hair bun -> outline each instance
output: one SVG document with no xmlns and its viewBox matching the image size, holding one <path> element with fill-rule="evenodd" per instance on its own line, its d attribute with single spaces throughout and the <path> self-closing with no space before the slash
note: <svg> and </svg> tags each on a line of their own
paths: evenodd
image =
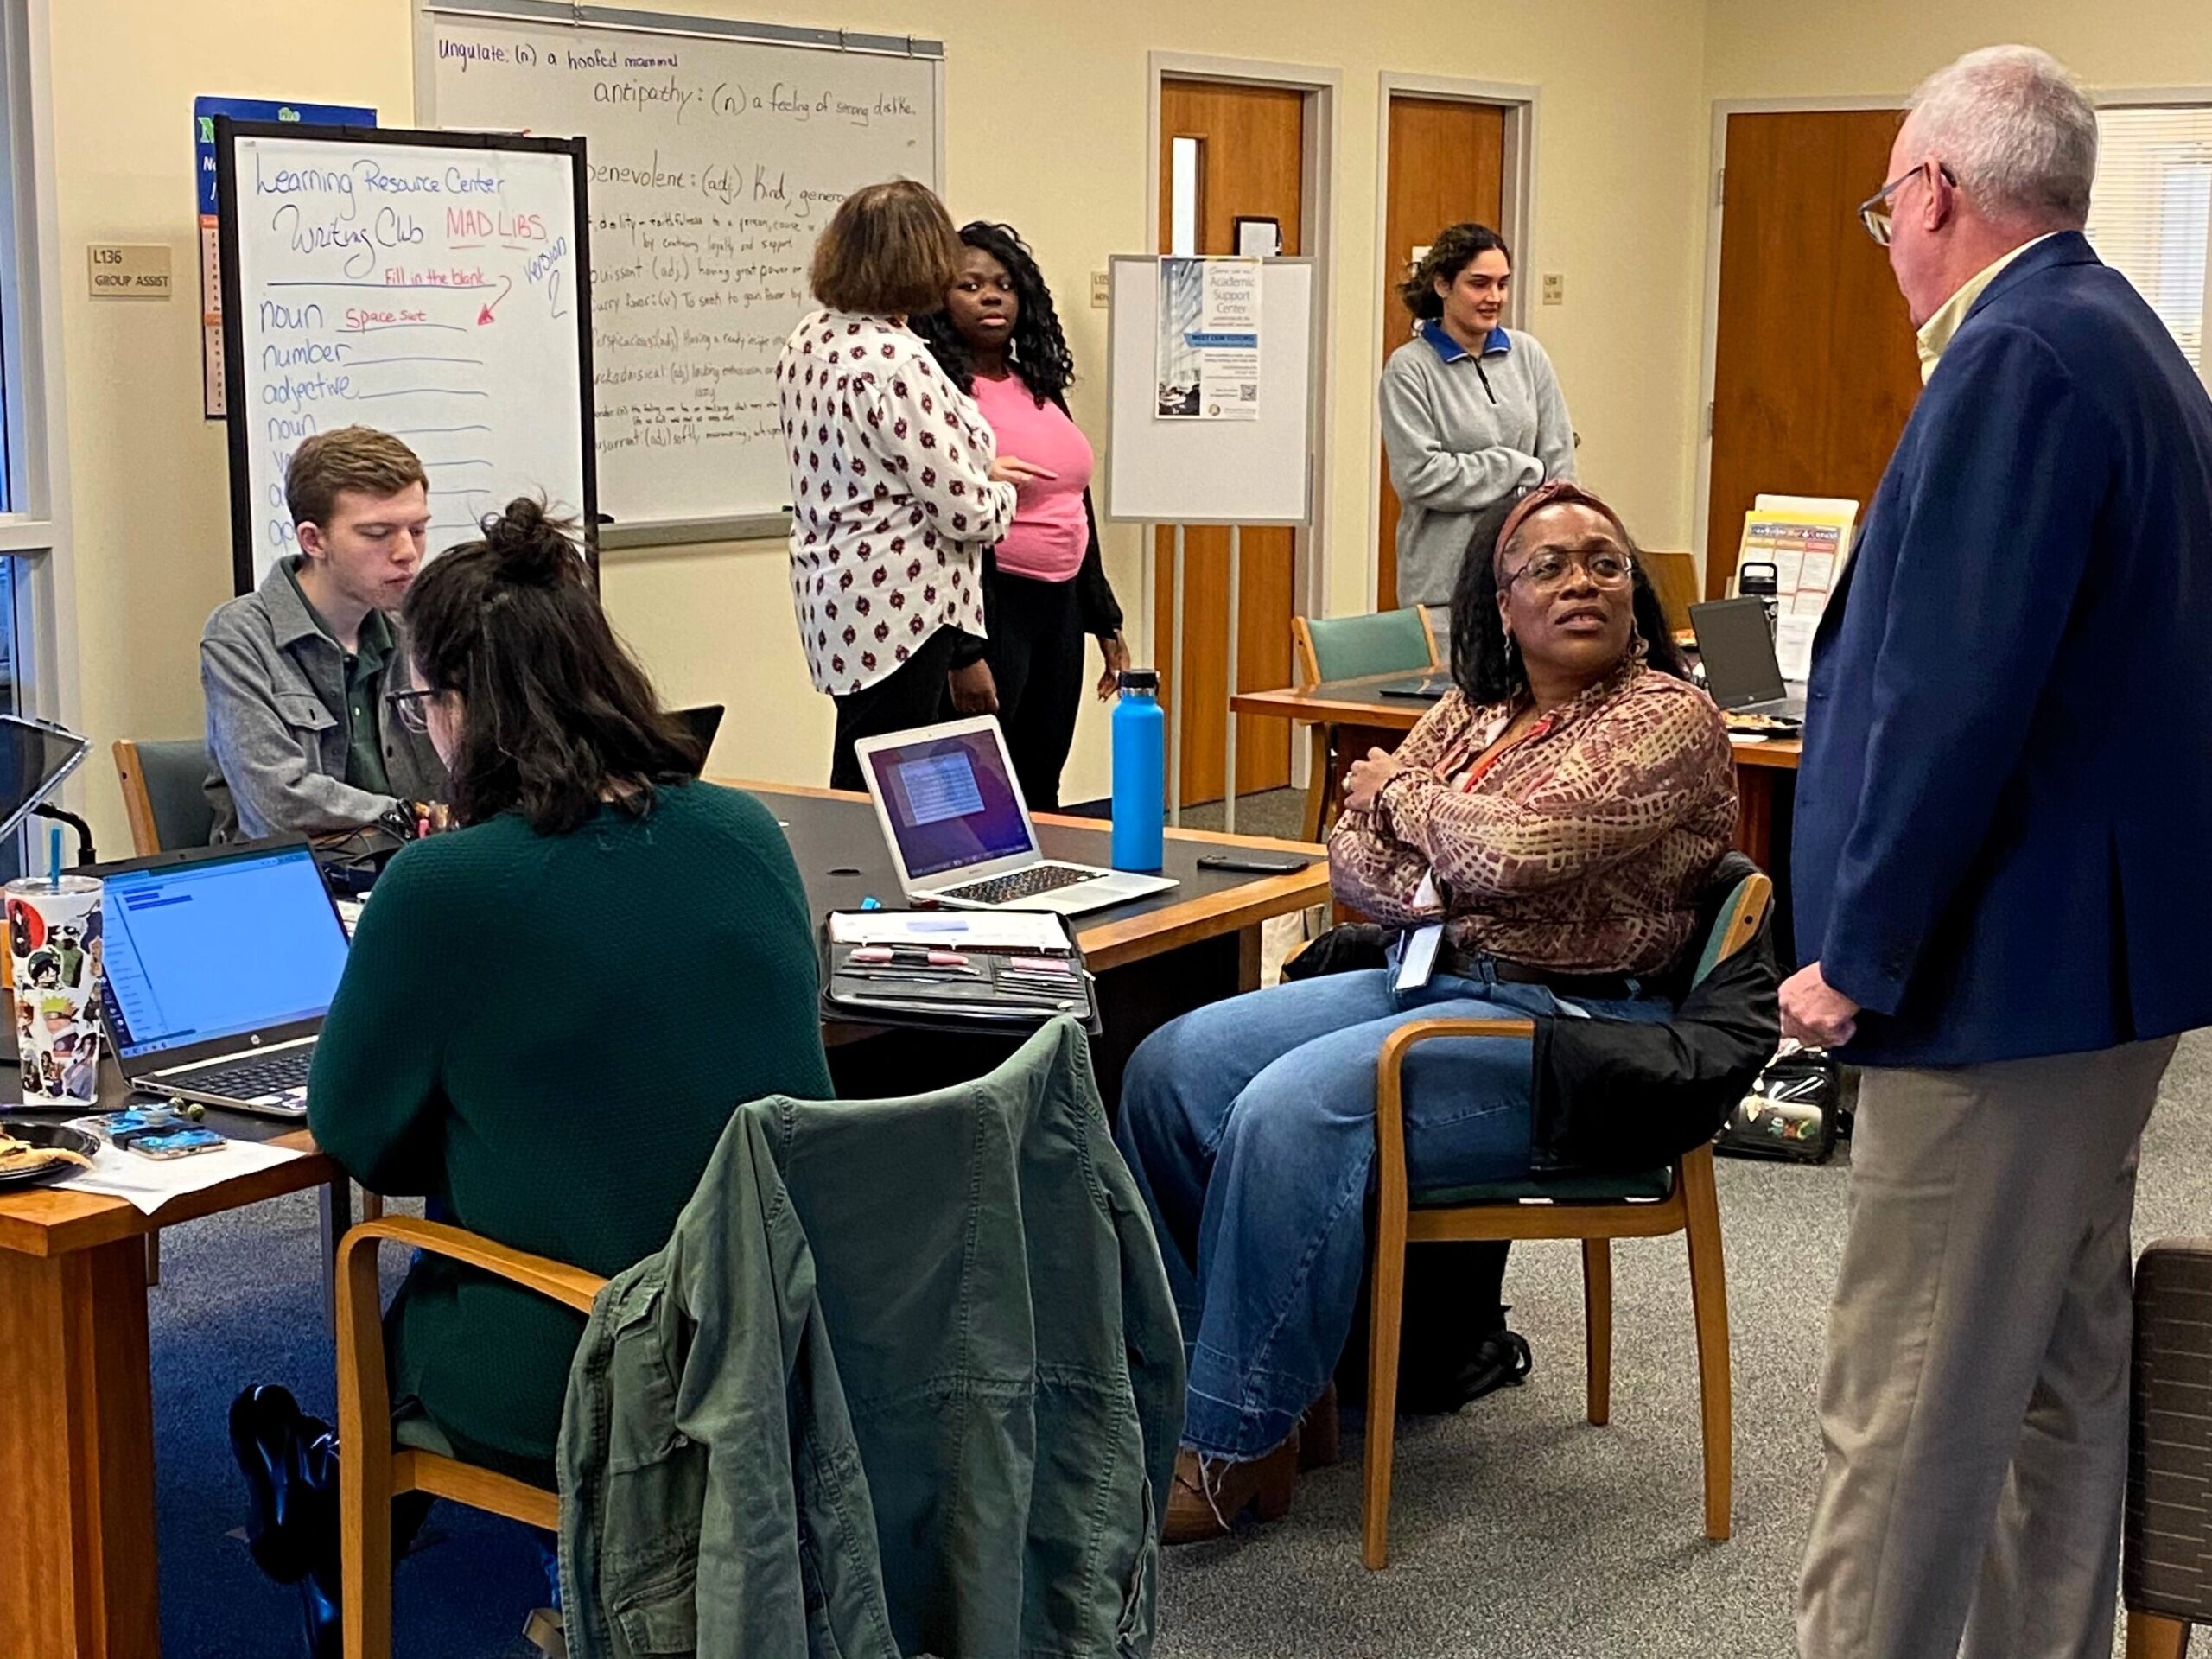
<svg viewBox="0 0 2212 1659">
<path fill-rule="evenodd" d="M 573 578 L 580 563 L 570 522 L 550 515 L 543 501 L 522 496 L 511 501 L 502 513 L 485 516 L 479 526 L 499 575 L 520 585 L 551 586 Z"/>
</svg>

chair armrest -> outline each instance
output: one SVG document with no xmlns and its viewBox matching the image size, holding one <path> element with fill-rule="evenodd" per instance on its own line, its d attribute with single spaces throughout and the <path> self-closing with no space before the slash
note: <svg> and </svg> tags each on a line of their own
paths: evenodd
<svg viewBox="0 0 2212 1659">
<path fill-rule="evenodd" d="M 352 1474 L 369 1491 L 388 1491 L 391 1484 L 391 1414 L 379 1298 L 378 1246 L 387 1239 L 462 1262 L 587 1313 L 604 1280 L 577 1268 L 504 1246 L 454 1226 L 404 1217 L 390 1217 L 354 1225 L 340 1239 L 337 1250 L 335 1339 L 339 1430 Z"/>
<path fill-rule="evenodd" d="M 357 1252 L 365 1252 L 373 1262 L 377 1242 L 388 1239 L 473 1266 L 587 1313 L 607 1280 L 571 1266 L 503 1245 L 456 1226 L 407 1217 L 394 1217 L 358 1224 L 346 1233 L 338 1249 L 341 1274 Z"/>
<path fill-rule="evenodd" d="M 1402 1094 L 1402 1069 L 1406 1054 L 1421 1043 L 1444 1038 L 1488 1036 L 1533 1039 L 1535 1022 L 1527 1019 L 1437 1019 L 1413 1020 L 1391 1032 L 1377 1058 L 1376 1134 L 1378 1160 L 1378 1198 L 1383 1206 L 1402 1211 L 1408 1201 Z"/>
</svg>

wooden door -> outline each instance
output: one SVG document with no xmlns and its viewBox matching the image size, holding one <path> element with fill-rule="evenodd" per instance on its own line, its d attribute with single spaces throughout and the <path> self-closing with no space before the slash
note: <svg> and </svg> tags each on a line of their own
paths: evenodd
<svg viewBox="0 0 2212 1659">
<path fill-rule="evenodd" d="M 1413 321 L 1398 293 L 1419 249 L 1425 249 L 1444 226 L 1472 219 L 1502 232 L 1506 110 L 1503 106 L 1393 94 L 1389 105 L 1385 236 L 1381 270 L 1382 356 L 1385 358 L 1408 338 Z M 1395 605 L 1396 534 L 1401 506 L 1378 443 L 1377 462 L 1381 474 L 1377 607 L 1387 610 Z"/>
<path fill-rule="evenodd" d="M 1732 114 L 1726 128 L 1706 579 L 1707 596 L 1721 597 L 1734 570 L 1745 513 L 1761 492 L 1847 498 L 1868 504 L 1922 387 L 1912 327 L 1883 251 L 1865 232 L 1854 208 L 1881 186 L 1899 117 L 1892 111 Z"/>
<path fill-rule="evenodd" d="M 1280 226 L 1281 254 L 1302 253 L 1306 93 L 1294 90 L 1165 79 L 1160 90 L 1160 251 L 1171 250 L 1172 149 L 1177 137 L 1198 139 L 1198 240 L 1193 253 L 1235 253 L 1235 219 L 1240 216 L 1273 217 Z M 1181 799 L 1186 804 L 1220 798 L 1224 779 L 1229 531 L 1224 527 L 1192 527 L 1185 531 L 1185 601 L 1189 614 L 1179 657 L 1164 644 L 1178 639 L 1173 583 L 1173 531 L 1159 531 L 1155 564 L 1155 612 L 1164 701 L 1181 734 Z M 1238 631 L 1238 690 L 1259 690 L 1293 682 L 1291 621 L 1294 603 L 1294 532 L 1287 527 L 1243 528 Z M 1290 731 L 1286 722 L 1238 717 L 1236 787 L 1240 792 L 1283 786 L 1289 781 Z"/>
</svg>

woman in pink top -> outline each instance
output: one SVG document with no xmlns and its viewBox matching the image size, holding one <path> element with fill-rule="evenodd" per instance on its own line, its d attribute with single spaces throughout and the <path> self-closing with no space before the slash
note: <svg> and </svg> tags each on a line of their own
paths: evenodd
<svg viewBox="0 0 2212 1659">
<path fill-rule="evenodd" d="M 1060 775 L 1072 741 L 1084 679 L 1084 635 L 1096 637 L 1105 662 L 1096 695 L 1108 699 L 1129 658 L 1121 635 L 1122 616 L 1103 569 L 1089 486 L 1095 461 L 1090 446 L 1069 414 L 1064 394 L 1074 369 L 1050 291 L 1030 251 L 1010 226 L 975 220 L 959 231 L 963 256 L 944 310 L 912 323 L 954 384 L 974 397 L 1003 453 L 1018 455 L 1049 475 L 1023 488 L 1010 526 L 984 562 L 985 639 L 965 634 L 954 649 L 950 680 L 954 705 L 962 714 L 997 713 L 1025 795 L 1033 810 L 1058 807 Z"/>
</svg>

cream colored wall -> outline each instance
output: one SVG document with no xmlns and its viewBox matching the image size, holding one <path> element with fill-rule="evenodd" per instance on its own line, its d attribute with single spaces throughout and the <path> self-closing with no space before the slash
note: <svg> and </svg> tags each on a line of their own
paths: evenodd
<svg viewBox="0 0 2212 1659">
<path fill-rule="evenodd" d="M 1707 26 L 1707 88 L 1712 99 L 1907 93 L 1923 75 L 1970 48 L 2019 41 L 2055 53 L 2100 94 L 2130 87 L 2212 87 L 2212 31 L 2202 0 L 2132 0 L 2094 7 L 2070 0 L 1954 0 L 1933 8 L 1917 0 L 1854 0 L 1851 5 L 1779 5 L 1770 0 L 1709 0 Z"/>
<path fill-rule="evenodd" d="M 948 202 L 957 218 L 985 213 L 1016 223 L 1039 251 L 1062 301 L 1079 365 L 1103 365 L 1105 316 L 1088 305 L 1088 276 L 1113 253 L 1146 250 L 1147 53 L 1208 53 L 1332 67 L 1344 75 L 1332 229 L 1338 257 L 1325 517 L 1318 535 L 1328 609 L 1363 609 L 1371 601 L 1377 79 L 1385 69 L 1541 86 L 1535 242 L 1523 270 L 1565 275 L 1567 302 L 1529 313 L 1556 362 L 1584 442 L 1581 466 L 1652 545 L 1688 544 L 1691 391 L 1696 357 L 1699 174 L 1706 147 L 1702 0 L 1515 0 L 1472 13 L 1459 0 L 1408 0 L 1370 10 L 1309 0 L 1217 13 L 1167 0 L 978 10 L 938 0 L 692 0 L 700 10 L 935 35 L 947 42 Z M 225 457 L 219 428 L 200 420 L 189 106 L 199 92 L 371 103 L 394 125 L 411 112 L 411 38 L 405 0 L 53 0 L 62 270 L 79 270 L 87 240 L 168 241 L 186 292 L 165 304 L 93 302 L 67 283 L 64 328 L 78 533 L 75 567 L 86 720 L 94 737 L 180 735 L 200 728 L 194 645 L 201 620 L 229 591 Z M 791 618 L 780 543 L 610 553 L 604 578 L 608 608 L 672 700 L 729 703 L 716 770 L 810 782 L 825 773 L 830 709 L 808 686 Z M 1070 799 L 1105 792 L 1104 720 L 1085 719 L 1067 785 Z M 1109 569 L 1134 623 L 1142 592 L 1135 530 L 1110 531 Z M 122 839 L 111 769 L 99 767 L 91 797 L 104 838 Z M 1094 435 L 1104 425 L 1102 372 L 1077 387 L 1075 413 Z"/>
</svg>

